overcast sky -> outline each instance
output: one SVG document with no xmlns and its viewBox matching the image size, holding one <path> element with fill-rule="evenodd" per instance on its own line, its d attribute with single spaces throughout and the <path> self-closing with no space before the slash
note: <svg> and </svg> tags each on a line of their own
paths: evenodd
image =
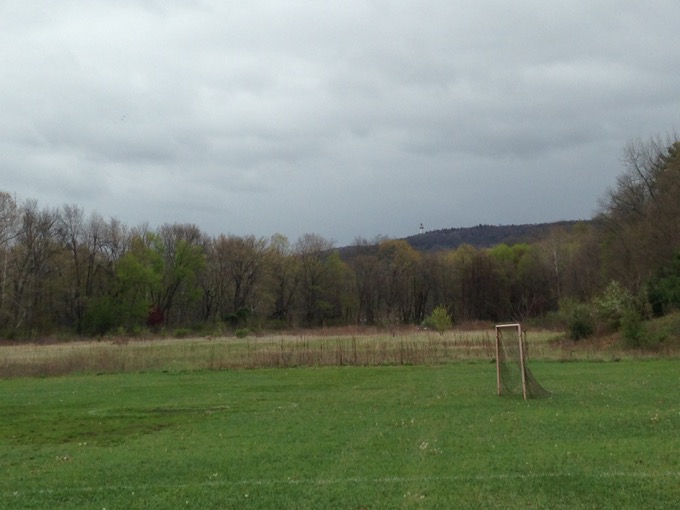
<svg viewBox="0 0 680 510">
<path fill-rule="evenodd" d="M 601 198 L 623 170 L 621 158 L 625 143 L 680 130 L 680 3 L 676 0 L 444 0 L 440 1 L 156 0 L 0 0 L 0 189 L 47 207 L 73 203 L 107 218 L 115 217 L 128 224 L 196 223 L 205 233 L 268 236 L 280 232 L 294 241 L 303 233 L 315 233 L 344 246 L 357 237 L 401 237 L 417 233 L 421 221 L 427 230 L 488 224 L 514 224 L 591 218 Z"/>
</svg>

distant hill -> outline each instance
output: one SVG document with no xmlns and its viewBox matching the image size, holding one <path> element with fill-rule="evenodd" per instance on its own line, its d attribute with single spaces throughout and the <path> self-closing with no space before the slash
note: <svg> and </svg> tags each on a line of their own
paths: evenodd
<svg viewBox="0 0 680 510">
<path fill-rule="evenodd" d="M 464 244 L 468 244 L 477 248 L 491 247 L 502 243 L 510 245 L 520 243 L 533 243 L 546 238 L 552 230 L 559 227 L 571 230 L 576 224 L 588 223 L 583 221 L 561 221 L 550 223 L 515 225 L 479 225 L 472 227 L 443 229 L 430 231 L 404 238 L 412 247 L 420 251 L 430 251 L 454 249 Z"/>
</svg>

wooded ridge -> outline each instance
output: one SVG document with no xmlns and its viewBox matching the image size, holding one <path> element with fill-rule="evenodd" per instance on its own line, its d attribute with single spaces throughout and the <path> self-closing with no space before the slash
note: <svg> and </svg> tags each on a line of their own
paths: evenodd
<svg viewBox="0 0 680 510">
<path fill-rule="evenodd" d="M 426 232 L 404 238 L 412 247 L 420 251 L 431 251 L 455 249 L 465 244 L 478 248 L 488 248 L 501 244 L 511 245 L 521 243 L 532 243 L 544 240 L 548 237 L 551 231 L 557 228 L 570 229 L 577 224 L 582 223 L 589 224 L 591 220 L 583 220 L 579 221 L 561 221 L 545 223 L 509 225 L 493 225 L 481 224 L 471 227 L 439 229 Z"/>
</svg>

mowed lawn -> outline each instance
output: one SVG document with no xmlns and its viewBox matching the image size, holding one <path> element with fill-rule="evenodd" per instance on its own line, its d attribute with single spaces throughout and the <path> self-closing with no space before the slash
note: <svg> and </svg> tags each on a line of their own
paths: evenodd
<svg viewBox="0 0 680 510">
<path fill-rule="evenodd" d="M 678 508 L 680 497 L 680 363 L 677 359 L 615 362 L 532 362 L 533 375 L 554 394 L 548 398 L 526 402 L 516 398 L 498 398 L 495 393 L 495 365 L 485 362 L 457 363 L 432 367 L 387 366 L 241 370 L 170 373 L 156 372 L 93 376 L 0 380 L 0 509 L 269 508 L 357 509 L 410 508 L 656 508 Z"/>
</svg>

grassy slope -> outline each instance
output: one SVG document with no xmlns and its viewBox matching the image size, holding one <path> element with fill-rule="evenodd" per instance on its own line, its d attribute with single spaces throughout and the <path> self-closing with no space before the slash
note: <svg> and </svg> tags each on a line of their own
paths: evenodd
<svg viewBox="0 0 680 510">
<path fill-rule="evenodd" d="M 532 363 L 532 370 L 542 384 L 555 392 L 552 398 L 527 402 L 495 397 L 495 366 L 487 363 L 459 363 L 436 367 L 320 368 L 184 373 L 146 373 L 0 381 L 0 470 L 0 508 L 9 508 L 620 508 L 675 508 L 680 498 L 680 372 L 674 359 L 612 363 Z"/>
</svg>

